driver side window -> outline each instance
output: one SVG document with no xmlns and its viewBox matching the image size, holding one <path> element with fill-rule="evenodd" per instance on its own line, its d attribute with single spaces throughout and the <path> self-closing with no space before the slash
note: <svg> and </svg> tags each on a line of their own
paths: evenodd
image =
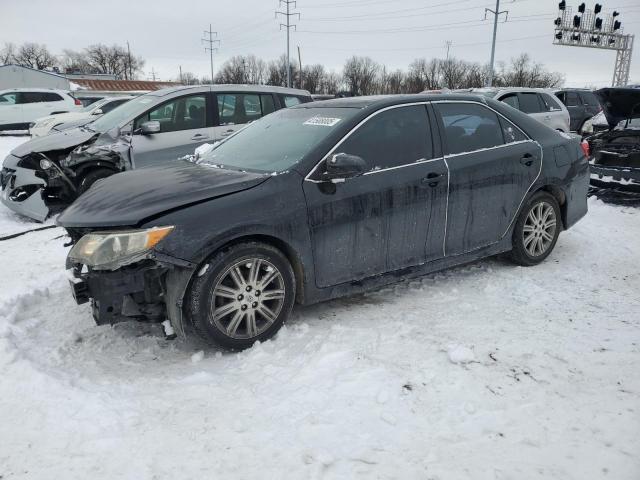
<svg viewBox="0 0 640 480">
<path fill-rule="evenodd" d="M 394 108 L 375 115 L 359 128 L 336 149 L 335 153 L 344 153 L 359 156 L 369 163 L 372 170 L 382 169 L 400 166 L 431 158 L 433 154 L 432 142 L 427 113 L 424 105 L 414 105 Z"/>
<path fill-rule="evenodd" d="M 137 130 L 144 123 L 148 121 L 157 121 L 161 124 L 160 133 L 179 131 L 202 128 L 206 128 L 206 99 L 204 95 L 192 95 L 178 98 L 163 104 L 144 114 L 135 121 L 134 130 Z"/>
</svg>

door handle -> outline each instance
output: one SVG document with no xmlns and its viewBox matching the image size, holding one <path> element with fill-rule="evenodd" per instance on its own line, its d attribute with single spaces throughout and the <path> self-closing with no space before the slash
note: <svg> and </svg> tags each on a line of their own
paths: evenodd
<svg viewBox="0 0 640 480">
<path fill-rule="evenodd" d="M 191 137 L 191 140 L 197 141 L 198 140 L 204 140 L 209 138 L 208 135 L 200 134 L 196 134 Z"/>
<path fill-rule="evenodd" d="M 531 167 L 529 166 L 533 165 L 534 159 L 533 155 L 529 154 L 531 153 L 526 153 L 525 156 L 524 154 L 520 160 L 520 163 L 528 167 Z"/>
<path fill-rule="evenodd" d="M 431 187 L 435 187 L 438 185 L 439 181 L 444 175 L 445 174 L 432 172 L 428 174 L 427 175 L 427 176 L 422 178 L 421 181 L 422 184 L 429 184 L 427 185 Z"/>
</svg>

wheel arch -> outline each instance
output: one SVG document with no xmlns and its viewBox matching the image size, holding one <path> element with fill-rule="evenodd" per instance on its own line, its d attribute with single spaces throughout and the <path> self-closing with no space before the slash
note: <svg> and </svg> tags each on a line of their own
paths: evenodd
<svg viewBox="0 0 640 480">
<path fill-rule="evenodd" d="M 556 200 L 560 208 L 563 229 L 566 224 L 567 212 L 567 200 L 565 191 L 560 187 L 556 185 L 550 184 L 540 186 L 536 189 L 531 191 L 531 195 L 532 195 L 540 191 L 544 191 L 550 193 Z"/>
<path fill-rule="evenodd" d="M 190 288 L 197 273 L 212 257 L 220 251 L 236 244 L 250 242 L 260 242 L 278 249 L 287 259 L 291 264 L 294 274 L 296 285 L 296 303 L 304 303 L 305 293 L 305 270 L 303 261 L 299 252 L 289 243 L 273 235 L 262 233 L 247 233 L 238 235 L 226 240 L 210 249 L 206 255 L 198 264 L 189 282 L 188 288 Z"/>
<path fill-rule="evenodd" d="M 79 165 L 74 169 L 76 178 L 77 179 L 85 175 L 90 171 L 97 169 L 107 169 L 111 170 L 115 173 L 119 173 L 121 170 L 113 163 L 108 161 L 102 160 L 94 160 L 96 161 L 84 162 Z"/>
</svg>

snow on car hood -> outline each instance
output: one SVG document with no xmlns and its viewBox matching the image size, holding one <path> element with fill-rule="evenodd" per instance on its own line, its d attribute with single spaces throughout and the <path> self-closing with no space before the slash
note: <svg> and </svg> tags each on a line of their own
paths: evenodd
<svg viewBox="0 0 640 480">
<path fill-rule="evenodd" d="M 103 227 L 134 226 L 147 218 L 173 209 L 198 203 L 254 187 L 269 179 L 271 175 L 224 169 L 194 164 L 187 161 L 178 161 L 173 164 L 149 168 L 137 169 L 117 174 L 99 181 L 81 196 L 58 217 L 57 223 L 64 227 Z"/>
<path fill-rule="evenodd" d="M 599 100 L 608 124 L 611 129 L 615 128 L 620 122 L 629 119 L 640 118 L 640 88 L 615 87 L 605 88 L 596 91 L 595 93 Z"/>
<path fill-rule="evenodd" d="M 79 145 L 89 140 L 94 136 L 99 134 L 89 130 L 77 128 L 56 133 L 52 133 L 48 135 L 31 139 L 12 150 L 12 155 L 21 158 L 34 152 L 45 152 L 49 151 L 62 150 Z"/>
</svg>

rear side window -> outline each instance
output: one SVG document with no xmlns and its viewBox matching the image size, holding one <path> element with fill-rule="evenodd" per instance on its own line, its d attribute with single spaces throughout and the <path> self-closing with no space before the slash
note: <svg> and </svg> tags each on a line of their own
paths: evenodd
<svg viewBox="0 0 640 480">
<path fill-rule="evenodd" d="M 530 114 L 533 113 L 539 113 L 544 111 L 542 107 L 541 102 L 537 93 L 519 93 L 520 110 L 524 113 Z"/>
<path fill-rule="evenodd" d="M 596 96 L 593 93 L 589 92 L 580 92 L 580 94 L 579 94 L 582 99 L 583 103 L 590 106 L 598 107 L 599 103 Z"/>
<path fill-rule="evenodd" d="M 567 93 L 566 91 L 566 98 L 565 105 L 568 106 L 577 106 L 581 103 L 580 102 L 577 92 L 568 91 Z"/>
<path fill-rule="evenodd" d="M 43 100 L 41 101 L 48 102 L 54 102 L 63 101 L 63 98 L 58 94 L 51 92 L 43 92 L 42 95 Z"/>
<path fill-rule="evenodd" d="M 502 97 L 501 101 L 519 110 L 521 108 L 520 107 L 517 94 L 513 93 L 515 94 L 510 94 L 503 97 Z"/>
<path fill-rule="evenodd" d="M 448 154 L 456 154 L 499 146 L 505 143 L 500 122 L 496 113 L 485 107 L 477 104 L 456 103 L 452 104 L 443 103 L 435 105 L 442 118 Z"/>
<path fill-rule="evenodd" d="M 24 104 L 35 103 L 43 102 L 43 93 L 39 92 L 21 92 L 18 96 L 18 103 Z"/>
<path fill-rule="evenodd" d="M 290 107 L 303 103 L 301 99 L 300 98 L 296 96 L 286 95 L 282 95 L 282 99 L 285 107 Z"/>
<path fill-rule="evenodd" d="M 273 96 L 270 94 L 262 94 L 260 95 L 262 110 L 262 115 L 266 115 L 271 113 L 276 110 Z"/>
<path fill-rule="evenodd" d="M 431 158 L 433 149 L 427 114 L 424 106 L 418 105 L 390 109 L 372 117 L 358 129 L 339 146 L 335 153 L 345 153 L 359 156 L 368 161 L 374 170 L 400 166 Z"/>
<path fill-rule="evenodd" d="M 541 93 L 540 96 L 548 112 L 549 111 L 553 111 L 562 110 L 562 108 L 554 97 L 546 93 Z"/>
<path fill-rule="evenodd" d="M 514 124 L 504 118 L 499 117 L 499 121 L 501 126 L 505 143 L 510 143 L 529 140 Z"/>
</svg>

